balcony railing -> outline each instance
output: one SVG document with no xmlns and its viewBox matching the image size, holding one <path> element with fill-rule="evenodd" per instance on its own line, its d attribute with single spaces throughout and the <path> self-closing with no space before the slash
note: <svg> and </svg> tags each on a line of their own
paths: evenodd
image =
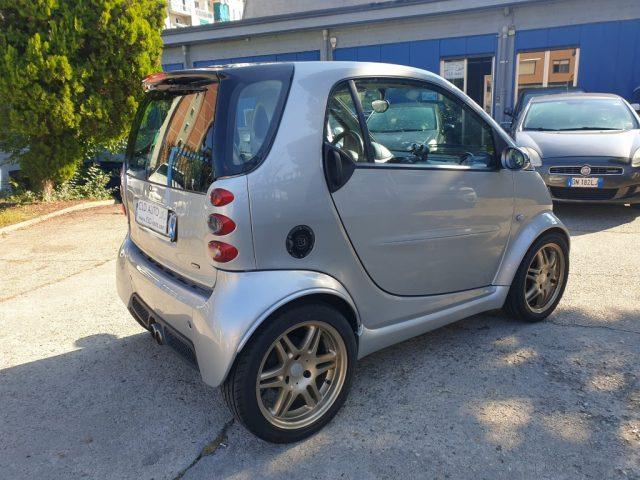
<svg viewBox="0 0 640 480">
<path fill-rule="evenodd" d="M 211 12 L 204 10 L 196 8 L 195 10 L 195 14 L 199 17 L 210 19 L 213 19 L 214 17 L 213 12 Z"/>
</svg>

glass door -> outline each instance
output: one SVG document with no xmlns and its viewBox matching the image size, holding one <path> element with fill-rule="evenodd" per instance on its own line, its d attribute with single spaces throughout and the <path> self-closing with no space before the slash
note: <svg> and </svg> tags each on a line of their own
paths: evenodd
<svg viewBox="0 0 640 480">
<path fill-rule="evenodd" d="M 467 58 L 462 58 L 442 59 L 440 67 L 442 77 L 448 80 L 470 97 L 488 113 L 492 115 L 493 99 L 493 57 L 469 57 Z"/>
</svg>

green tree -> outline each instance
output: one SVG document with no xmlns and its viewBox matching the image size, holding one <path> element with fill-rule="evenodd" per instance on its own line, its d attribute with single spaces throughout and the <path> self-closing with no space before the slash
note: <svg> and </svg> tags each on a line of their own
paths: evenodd
<svg viewBox="0 0 640 480">
<path fill-rule="evenodd" d="M 71 178 L 86 152 L 97 145 L 107 145 L 121 139 L 125 135 L 142 92 L 141 79 L 150 73 L 159 70 L 162 49 L 161 30 L 165 15 L 165 0 L 0 0 L 0 149 L 9 152 L 12 160 L 17 161 L 35 186 L 48 194 L 56 183 Z"/>
</svg>

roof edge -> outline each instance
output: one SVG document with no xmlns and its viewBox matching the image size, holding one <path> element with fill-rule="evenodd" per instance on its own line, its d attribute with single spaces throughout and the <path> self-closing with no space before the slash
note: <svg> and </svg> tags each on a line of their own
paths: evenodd
<svg viewBox="0 0 640 480">
<path fill-rule="evenodd" d="M 322 9 L 282 14 L 248 18 L 239 20 L 176 28 L 163 30 L 162 35 L 173 35 L 185 32 L 216 30 L 240 26 L 244 26 L 276 22 L 282 20 L 291 20 L 313 18 L 331 15 L 336 15 L 348 13 L 353 13 L 361 11 L 375 10 L 415 4 L 434 3 L 442 0 L 387 0 L 387 1 L 333 8 L 334 9 Z"/>
<path fill-rule="evenodd" d="M 214 40 L 227 40 L 245 37 L 260 36 L 280 33 L 350 25 L 356 23 L 379 23 L 390 19 L 386 17 L 364 19 L 360 22 L 353 22 L 343 16 L 363 12 L 378 13 L 383 10 L 425 6 L 437 7 L 444 0 L 389 0 L 385 1 L 335 8 L 251 18 L 239 20 L 163 30 L 162 35 L 165 46 L 176 46 Z M 554 0 L 511 0 L 471 1 L 466 3 L 462 0 L 445 0 L 451 4 L 452 9 L 438 8 L 417 14 L 421 16 L 453 14 L 469 11 L 509 7 L 526 4 L 537 3 Z M 212 38 L 181 41 L 174 38 L 181 35 L 197 34 L 201 37 L 204 32 L 212 32 Z M 316 19 L 321 19 L 326 16 L 326 21 L 311 25 L 291 25 L 300 21 Z M 270 25 L 276 28 L 265 31 L 245 31 L 245 27 L 256 27 Z M 235 29 L 243 30 L 236 33 L 230 32 Z M 289 25 L 276 25 L 285 22 Z M 337 21 L 339 17 L 342 21 Z"/>
</svg>

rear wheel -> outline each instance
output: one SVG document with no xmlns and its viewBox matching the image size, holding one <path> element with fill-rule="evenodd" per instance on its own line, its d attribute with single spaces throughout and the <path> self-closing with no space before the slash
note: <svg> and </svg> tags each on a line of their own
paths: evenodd
<svg viewBox="0 0 640 480">
<path fill-rule="evenodd" d="M 558 233 L 550 233 L 539 238 L 532 246 L 525 256 L 514 278 L 505 303 L 504 308 L 509 315 L 524 321 L 535 322 L 543 320 L 554 311 L 562 296 L 566 285 L 569 267 L 568 246 L 566 238 Z"/>
<path fill-rule="evenodd" d="M 283 443 L 298 441 L 315 433 L 331 420 L 345 401 L 353 374 L 356 357 L 356 345 L 354 333 L 349 323 L 341 313 L 326 304 L 295 306 L 269 319 L 266 327 L 257 332 L 240 354 L 222 388 L 225 399 L 237 419 L 249 430 L 259 437 L 270 442 Z"/>
</svg>

